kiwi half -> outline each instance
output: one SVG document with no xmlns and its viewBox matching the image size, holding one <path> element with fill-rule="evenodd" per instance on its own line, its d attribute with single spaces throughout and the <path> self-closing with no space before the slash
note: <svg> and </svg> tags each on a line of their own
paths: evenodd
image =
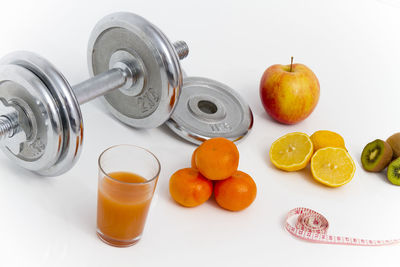
<svg viewBox="0 0 400 267">
<path fill-rule="evenodd" d="M 374 172 L 379 172 L 386 168 L 392 159 L 393 153 L 391 146 L 386 142 L 380 139 L 376 139 L 365 146 L 362 152 L 361 159 L 362 164 L 363 168 L 367 171 Z"/>
<path fill-rule="evenodd" d="M 388 138 L 386 142 L 389 143 L 389 144 L 392 148 L 395 159 L 396 158 L 400 157 L 400 133 L 396 133 L 394 134 Z"/>
<path fill-rule="evenodd" d="M 387 177 L 388 179 L 392 184 L 400 186 L 400 158 L 397 158 L 397 159 L 391 162 L 387 170 Z"/>
</svg>

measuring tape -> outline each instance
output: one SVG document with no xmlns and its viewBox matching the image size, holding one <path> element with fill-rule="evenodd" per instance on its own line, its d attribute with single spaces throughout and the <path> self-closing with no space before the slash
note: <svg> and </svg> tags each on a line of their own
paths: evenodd
<svg viewBox="0 0 400 267">
<path fill-rule="evenodd" d="M 380 246 L 389 245 L 393 244 L 400 243 L 400 239 L 386 240 L 373 240 L 348 237 L 336 236 L 328 235 L 327 232 L 329 224 L 326 218 L 322 215 L 317 212 L 307 208 L 295 208 L 289 212 L 286 218 L 286 223 L 285 227 L 288 232 L 294 236 L 303 240 L 316 243 L 333 244 L 347 245 L 362 246 Z M 297 221 L 295 225 L 290 224 L 289 220 L 297 215 Z"/>
</svg>

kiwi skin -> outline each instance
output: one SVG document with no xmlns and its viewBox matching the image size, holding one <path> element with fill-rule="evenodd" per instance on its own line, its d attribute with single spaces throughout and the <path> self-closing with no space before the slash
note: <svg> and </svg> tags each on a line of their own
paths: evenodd
<svg viewBox="0 0 400 267">
<path fill-rule="evenodd" d="M 365 146 L 362 153 L 361 158 L 362 165 L 365 170 L 371 172 L 379 172 L 386 168 L 390 162 L 393 156 L 393 152 L 391 146 L 386 142 L 382 140 L 378 139 L 376 139 Z M 381 149 L 380 153 L 382 153 L 382 154 L 379 158 L 379 162 L 375 162 L 371 163 L 367 162 L 371 146 L 378 146 L 378 144 Z"/>
<path fill-rule="evenodd" d="M 395 160 L 391 162 L 387 170 L 387 177 L 390 182 L 395 185 L 400 186 L 400 157 Z"/>
<path fill-rule="evenodd" d="M 393 156 L 396 158 L 400 157 L 400 132 L 398 133 L 396 133 L 389 137 L 386 142 L 392 147 L 393 152 Z"/>
</svg>

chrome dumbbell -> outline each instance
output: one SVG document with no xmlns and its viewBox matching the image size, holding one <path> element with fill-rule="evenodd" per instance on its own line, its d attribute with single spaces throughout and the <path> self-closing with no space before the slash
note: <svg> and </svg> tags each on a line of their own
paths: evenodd
<svg viewBox="0 0 400 267">
<path fill-rule="evenodd" d="M 53 176 L 62 174 L 72 168 L 80 155 L 83 138 L 83 123 L 79 106 L 101 95 L 113 115 L 123 122 L 133 127 L 146 128 L 156 127 L 167 121 L 167 125 L 177 134 L 192 143 L 199 144 L 209 138 L 221 136 L 237 142 L 248 134 L 253 124 L 252 112 L 243 99 L 233 90 L 227 86 L 216 81 L 200 77 L 188 77 L 182 83 L 182 71 L 178 60 L 188 56 L 188 48 L 185 42 L 170 43 L 160 30 L 143 18 L 131 13 L 116 13 L 105 17 L 96 25 L 91 35 L 88 48 L 88 60 L 90 72 L 93 78 L 71 87 L 64 77 L 51 63 L 37 55 L 29 52 L 15 52 L 0 60 L 0 146 L 7 156 L 22 167 L 42 175 Z"/>
<path fill-rule="evenodd" d="M 188 55 L 188 48 L 185 42 L 179 42 L 172 44 L 160 30 L 142 17 L 129 13 L 116 13 L 103 18 L 96 26 L 91 35 L 88 48 L 88 60 L 92 78 L 72 87 L 63 76 L 51 63 L 37 55 L 29 52 L 15 52 L 0 60 L 0 140 L 2 149 L 8 157 L 22 167 L 42 175 L 51 176 L 59 175 L 69 170 L 76 162 L 81 152 L 84 128 L 79 105 L 87 102 L 99 96 L 103 96 L 112 113 L 123 122 L 136 127 L 144 128 L 157 127 L 169 119 L 178 101 L 182 85 L 182 72 L 179 61 Z"/>
<path fill-rule="evenodd" d="M 182 73 L 177 56 L 182 59 L 188 55 L 188 47 L 183 41 L 177 42 L 172 45 L 158 29 L 142 18 L 130 13 L 116 13 L 106 17 L 97 24 L 91 35 L 88 48 L 88 63 L 91 76 L 98 75 L 112 67 L 128 70 L 127 77 L 133 78 L 130 82 L 116 90 L 111 91 L 103 96 L 106 104 L 111 113 L 121 121 L 130 126 L 147 128 L 156 127 L 165 122 L 170 129 L 183 138 L 195 144 L 199 144 L 210 138 L 220 136 L 227 138 L 233 141 L 239 141 L 249 133 L 253 124 L 253 115 L 248 105 L 234 90 L 219 82 L 201 77 L 184 77 L 182 84 Z M 89 80 L 75 87 L 78 98 L 86 101 L 93 98 L 92 91 L 85 88 L 93 85 L 93 81 Z M 97 79 L 99 88 L 103 87 L 105 82 L 101 79 Z M 105 90 L 97 89 L 101 91 L 107 91 L 109 86 L 105 84 Z M 131 69 L 125 62 L 131 62 Z"/>
</svg>

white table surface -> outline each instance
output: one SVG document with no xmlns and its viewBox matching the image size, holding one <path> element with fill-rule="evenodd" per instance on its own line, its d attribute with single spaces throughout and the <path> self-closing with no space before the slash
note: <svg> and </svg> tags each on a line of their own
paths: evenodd
<svg viewBox="0 0 400 267">
<path fill-rule="evenodd" d="M 55 178 L 39 177 L 18 168 L 0 153 L 0 266 L 295 266 L 399 266 L 399 246 L 381 247 L 350 247 L 307 243 L 293 238 L 283 228 L 285 215 L 290 209 L 300 206 L 312 208 L 326 215 L 331 224 L 330 233 L 368 238 L 400 238 L 400 188 L 389 184 L 384 175 L 363 172 L 359 158 L 364 144 L 377 138 L 385 139 L 394 132 L 400 131 L 399 101 L 400 97 L 400 0 L 328 1 L 158 1 L 61 1 L 2 1 L 0 21 L 0 56 L 15 50 L 31 50 L 43 55 L 56 65 L 73 85 L 87 78 L 86 46 L 91 29 L 100 18 L 114 11 L 130 11 L 140 14 L 161 28 L 171 40 L 185 39 L 190 47 L 190 55 L 182 64 L 189 75 L 209 77 L 221 81 L 236 89 L 251 106 L 255 117 L 253 132 L 238 146 L 241 157 L 239 169 L 250 173 L 258 185 L 258 195 L 252 206 L 242 212 L 234 213 L 222 210 L 211 200 L 197 208 L 187 209 L 175 204 L 168 192 L 169 176 L 178 169 L 189 166 L 194 146 L 178 138 L 165 127 L 147 130 L 136 130 L 123 125 L 112 118 L 97 101 L 82 107 L 85 125 L 85 144 L 80 160 L 70 172 Z M 162 171 L 143 238 L 137 245 L 124 249 L 111 247 L 101 242 L 95 234 L 97 179 L 97 156 L 107 147 L 122 142 L 147 147 L 158 156 L 162 164 Z M 358 167 L 353 181 L 341 188 L 331 189 L 315 183 L 307 171 L 287 173 L 276 170 L 268 160 L 267 154 L 272 142 L 286 132 L 301 131 L 310 134 L 319 129 L 328 129 L 341 133 Z M 292 126 L 279 125 L 266 115 L 259 98 L 259 81 L 264 70 L 271 64 L 288 64 L 291 56 L 311 68 L 319 79 L 321 87 L 320 101 L 312 115 L 303 122 Z"/>
</svg>

